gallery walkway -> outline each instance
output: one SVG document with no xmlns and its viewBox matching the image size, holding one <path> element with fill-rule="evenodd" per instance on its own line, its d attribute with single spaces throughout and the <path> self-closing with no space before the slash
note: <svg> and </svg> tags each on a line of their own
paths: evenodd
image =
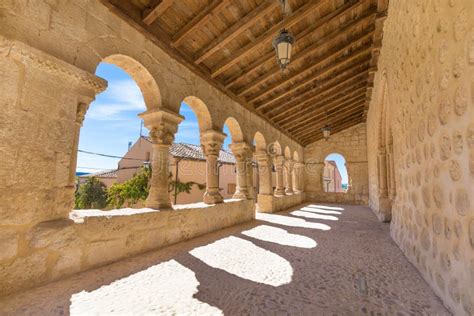
<svg viewBox="0 0 474 316">
<path fill-rule="evenodd" d="M 71 278 L 0 300 L 0 314 L 89 314 L 170 314 L 283 315 L 287 314 L 312 315 L 316 313 L 358 314 L 385 313 L 444 315 L 449 314 L 415 269 L 406 259 L 389 236 L 389 225 L 380 223 L 368 208 L 359 206 L 309 204 L 295 209 L 276 214 L 257 214 L 257 221 L 227 229 L 157 251 L 77 275 Z"/>
</svg>

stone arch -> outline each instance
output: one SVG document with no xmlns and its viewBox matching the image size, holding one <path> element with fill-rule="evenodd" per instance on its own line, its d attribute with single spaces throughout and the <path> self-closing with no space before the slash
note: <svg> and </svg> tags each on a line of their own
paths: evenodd
<svg viewBox="0 0 474 316">
<path fill-rule="evenodd" d="M 284 151 L 284 155 L 286 159 L 291 159 L 292 157 L 290 148 L 287 146 L 286 146 Z"/>
<path fill-rule="evenodd" d="M 346 170 L 348 179 L 348 190 L 344 192 L 347 192 L 349 191 L 351 187 L 351 181 L 349 169 L 347 165 L 347 157 L 341 153 L 337 151 L 328 151 L 323 157 L 323 161 L 321 173 L 321 177 L 320 182 L 321 180 L 322 191 L 326 193 L 337 192 L 341 192 L 336 190 L 336 186 L 338 188 L 340 184 L 342 190 L 342 178 L 340 179 L 341 181 L 338 185 L 337 181 L 339 181 L 333 177 L 332 176 L 330 180 L 336 184 L 331 188 L 335 189 L 335 191 L 327 190 L 329 189 L 329 185 L 325 182 L 325 177 L 326 177 L 330 176 L 327 174 L 328 169 L 325 162 L 328 156 L 334 154 L 341 156 L 344 160 L 344 166 Z"/>
<path fill-rule="evenodd" d="M 141 90 L 147 110 L 162 108 L 162 99 L 160 90 L 156 81 L 148 70 L 143 65 L 133 58 L 126 55 L 118 54 L 114 54 L 103 59 L 102 62 L 116 65 L 129 74 Z"/>
<path fill-rule="evenodd" d="M 204 131 L 211 130 L 213 126 L 212 118 L 208 108 L 206 104 L 199 98 L 194 96 L 189 96 L 184 98 L 182 102 L 186 103 L 193 111 L 197 118 L 199 129 L 201 133 Z"/>
<path fill-rule="evenodd" d="M 256 149 L 258 151 L 265 151 L 267 147 L 266 141 L 262 133 L 257 131 L 254 136 L 254 140 Z"/>
<path fill-rule="evenodd" d="M 224 125 L 227 125 L 231 135 L 232 143 L 236 143 L 245 141 L 244 140 L 244 138 L 242 130 L 239 123 L 238 122 L 234 117 L 229 117 L 224 121 Z"/>
</svg>

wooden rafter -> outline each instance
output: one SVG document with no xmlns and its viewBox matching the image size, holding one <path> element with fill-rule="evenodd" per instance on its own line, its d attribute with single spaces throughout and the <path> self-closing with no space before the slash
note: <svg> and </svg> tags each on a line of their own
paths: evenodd
<svg viewBox="0 0 474 316">
<path fill-rule="evenodd" d="M 345 93 L 339 94 L 331 97 L 325 100 L 312 105 L 310 111 L 304 111 L 304 114 L 294 114 L 277 122 L 281 126 L 286 127 L 291 125 L 291 129 L 293 130 L 311 120 L 316 115 L 322 111 L 339 107 L 343 104 L 346 104 L 346 102 L 353 101 L 359 97 L 365 97 L 364 87 L 359 87 L 361 86 L 346 90 Z"/>
<path fill-rule="evenodd" d="M 244 32 L 252 25 L 262 18 L 267 14 L 274 9 L 279 6 L 278 2 L 274 0 L 266 0 L 260 4 L 260 5 L 245 16 L 220 35 L 195 55 L 197 56 L 194 61 L 197 65 L 202 62 L 213 54 L 221 49 L 231 41 Z"/>
<path fill-rule="evenodd" d="M 358 123 L 352 124 L 355 122 L 363 122 L 362 113 L 356 110 L 347 115 L 338 117 L 339 118 L 334 118 L 328 121 L 329 122 L 323 121 L 319 122 L 319 124 L 315 125 L 313 130 L 308 132 L 304 135 L 299 136 L 298 139 L 302 140 L 305 144 L 309 139 L 311 139 L 318 135 L 322 135 L 321 128 L 325 126 L 327 122 L 332 128 L 332 134 L 338 133 L 340 126 L 354 125 Z"/>
<path fill-rule="evenodd" d="M 348 64 L 360 57 L 366 55 L 370 52 L 371 45 L 367 44 L 357 49 L 349 54 L 345 56 L 340 57 L 340 60 L 336 60 L 332 63 L 325 67 L 319 70 L 314 74 L 306 78 L 299 82 L 295 85 L 292 85 L 293 89 L 305 85 L 314 80 L 318 77 L 326 74 L 338 67 Z M 261 93 L 253 97 L 246 102 L 253 103 L 257 100 L 270 94 L 276 90 L 290 83 L 298 77 L 298 76 L 303 75 L 310 71 L 312 71 L 320 65 L 320 63 L 316 64 L 318 65 L 313 65 L 299 72 L 288 78 L 286 78 L 269 87 Z M 338 55 L 342 49 L 333 55 Z M 348 47 L 352 46 L 355 43 L 350 43 Z M 260 108 L 256 105 L 256 109 Z"/>
<path fill-rule="evenodd" d="M 322 37 L 312 44 L 293 56 L 292 60 L 292 64 L 296 64 L 311 55 L 316 53 L 326 46 L 331 44 L 338 38 L 352 34 L 357 27 L 375 17 L 376 12 L 375 10 L 371 10 L 355 20 L 350 21 L 345 25 L 339 29 L 337 29 Z M 236 93 L 239 96 L 243 96 L 251 90 L 281 72 L 279 68 L 275 63 L 275 67 L 258 78 L 252 81 L 252 83 L 243 88 Z M 371 25 L 366 32 L 371 33 L 375 29 Z M 350 38 L 348 42 L 352 41 Z M 342 49 L 346 49 L 347 46 Z"/>
<path fill-rule="evenodd" d="M 260 103 L 255 104 L 255 107 L 262 111 L 264 108 L 269 107 L 273 108 L 275 105 L 286 104 L 288 99 L 292 101 L 295 97 L 295 95 L 299 97 L 305 95 L 312 90 L 317 88 L 318 86 L 322 86 L 326 83 L 330 84 L 329 83 L 337 79 L 346 78 L 347 73 L 348 74 L 352 75 L 356 72 L 361 72 L 366 70 L 368 63 L 368 59 L 364 60 L 359 63 L 351 64 L 347 66 L 329 73 L 331 75 L 327 77 L 323 75 L 314 77 L 314 80 L 311 80 L 306 84 L 302 86 L 294 86 L 283 92 L 278 95 L 273 96 L 273 98 L 269 99 Z M 264 112 L 265 114 L 268 112 Z"/>
<path fill-rule="evenodd" d="M 353 0 L 333 11 L 323 17 L 312 23 L 310 27 L 306 28 L 295 36 L 296 43 L 300 43 L 302 41 L 307 39 L 311 35 L 315 32 L 319 30 L 327 24 L 330 20 L 339 18 L 355 9 L 361 4 L 360 0 Z M 228 88 L 239 82 L 248 76 L 252 74 L 268 61 L 275 59 L 275 54 L 273 50 L 271 50 L 254 61 L 251 65 L 247 67 L 233 76 L 225 82 L 226 88 Z"/>
<path fill-rule="evenodd" d="M 234 65 L 250 54 L 258 49 L 263 45 L 268 45 L 281 28 L 289 28 L 305 18 L 316 9 L 320 7 L 326 0 L 312 0 L 299 8 L 290 15 L 279 22 L 269 29 L 256 39 L 235 52 L 227 59 L 222 62 L 213 69 L 211 75 L 214 79 L 216 77 Z"/>
<path fill-rule="evenodd" d="M 365 101 L 365 95 L 357 95 L 343 102 L 340 102 L 338 105 L 330 107 L 331 106 L 325 106 L 324 108 L 320 108 L 314 116 L 298 122 L 293 126 L 287 129 L 295 135 L 297 135 L 301 132 L 307 129 L 307 127 L 315 123 L 325 119 L 325 115 L 330 111 L 331 115 L 334 115 L 342 112 L 342 113 L 351 108 L 350 107 Z"/>
<path fill-rule="evenodd" d="M 199 27 L 203 26 L 207 22 L 212 18 L 213 14 L 220 11 L 224 6 L 228 4 L 229 0 L 215 0 L 210 4 L 202 11 L 197 15 L 188 23 L 174 36 L 171 45 L 174 47 L 179 47 L 182 43 L 191 32 Z"/>
<path fill-rule="evenodd" d="M 322 96 L 334 91 L 338 91 L 338 89 L 343 89 L 343 87 L 352 83 L 356 85 L 360 83 L 361 77 L 366 77 L 368 72 L 364 71 L 365 72 L 360 72 L 347 77 L 334 83 L 334 78 L 326 82 L 317 89 L 311 89 L 302 94 L 296 98 L 292 99 L 290 103 L 282 103 L 278 105 L 273 106 L 271 110 L 264 113 L 272 119 L 276 119 L 294 111 L 304 108 L 304 103 L 307 101 L 315 101 Z M 279 109 L 284 106 L 287 108 L 282 110 Z M 340 79 L 339 77 L 335 77 L 336 79 Z M 276 114 L 272 116 L 273 113 L 277 113 Z M 367 80 L 363 78 L 362 80 Z"/>
<path fill-rule="evenodd" d="M 312 104 L 316 102 L 319 103 L 328 97 L 326 96 L 333 97 L 349 90 L 353 89 L 354 87 L 365 86 L 366 84 L 366 78 L 362 78 L 354 82 L 350 85 L 342 85 L 340 84 L 326 90 L 322 90 L 321 92 L 316 95 L 301 102 L 297 103 L 297 106 L 290 104 L 285 109 L 278 112 L 279 113 L 274 116 L 270 118 L 276 121 L 287 118 L 292 117 L 296 114 L 307 110 L 307 106 Z M 359 74 L 364 76 L 364 73 Z"/>
<path fill-rule="evenodd" d="M 148 25 L 150 25 L 161 15 L 173 4 L 174 0 L 155 0 L 157 1 L 152 1 L 152 3 L 143 13 L 143 22 Z"/>
</svg>

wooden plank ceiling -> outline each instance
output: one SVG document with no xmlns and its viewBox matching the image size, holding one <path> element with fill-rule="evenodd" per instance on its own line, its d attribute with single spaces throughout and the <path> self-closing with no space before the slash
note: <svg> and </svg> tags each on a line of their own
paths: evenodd
<svg viewBox="0 0 474 316">
<path fill-rule="evenodd" d="M 333 134 L 364 121 L 371 95 L 374 76 L 381 43 L 383 22 L 386 16 L 388 0 L 287 0 L 287 11 L 283 15 L 280 0 L 102 0 L 110 9 L 132 23 L 174 57 L 247 108 L 262 116 L 278 128 L 305 146 L 322 138 L 321 128 L 326 124 L 330 125 Z M 291 62 L 286 71 L 282 72 L 278 67 L 271 41 L 282 28 L 287 28 L 296 37 Z"/>
</svg>

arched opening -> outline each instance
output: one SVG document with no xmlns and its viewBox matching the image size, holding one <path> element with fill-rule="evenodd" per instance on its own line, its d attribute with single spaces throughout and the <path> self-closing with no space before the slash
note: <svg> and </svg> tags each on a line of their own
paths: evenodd
<svg viewBox="0 0 474 316">
<path fill-rule="evenodd" d="M 77 131 L 77 145 L 78 153 L 75 171 L 77 175 L 75 208 L 83 209 L 88 208 L 106 209 L 126 207 L 143 207 L 148 194 L 147 182 L 151 176 L 148 166 L 150 159 L 147 149 L 147 132 L 137 114 L 149 109 L 161 107 L 161 96 L 157 85 L 150 73 L 139 63 L 132 58 L 122 55 L 114 55 L 104 59 L 96 68 L 96 75 L 108 80 L 108 88 L 96 97 L 87 110 L 86 118 L 80 131 L 81 137 Z M 134 186 L 133 193 L 129 190 L 129 186 Z"/>
<path fill-rule="evenodd" d="M 338 153 L 331 153 L 324 159 L 324 163 L 322 175 L 322 181 L 323 191 L 329 193 L 345 193 L 349 190 L 350 184 L 349 176 L 347 170 L 345 157 Z"/>
</svg>

